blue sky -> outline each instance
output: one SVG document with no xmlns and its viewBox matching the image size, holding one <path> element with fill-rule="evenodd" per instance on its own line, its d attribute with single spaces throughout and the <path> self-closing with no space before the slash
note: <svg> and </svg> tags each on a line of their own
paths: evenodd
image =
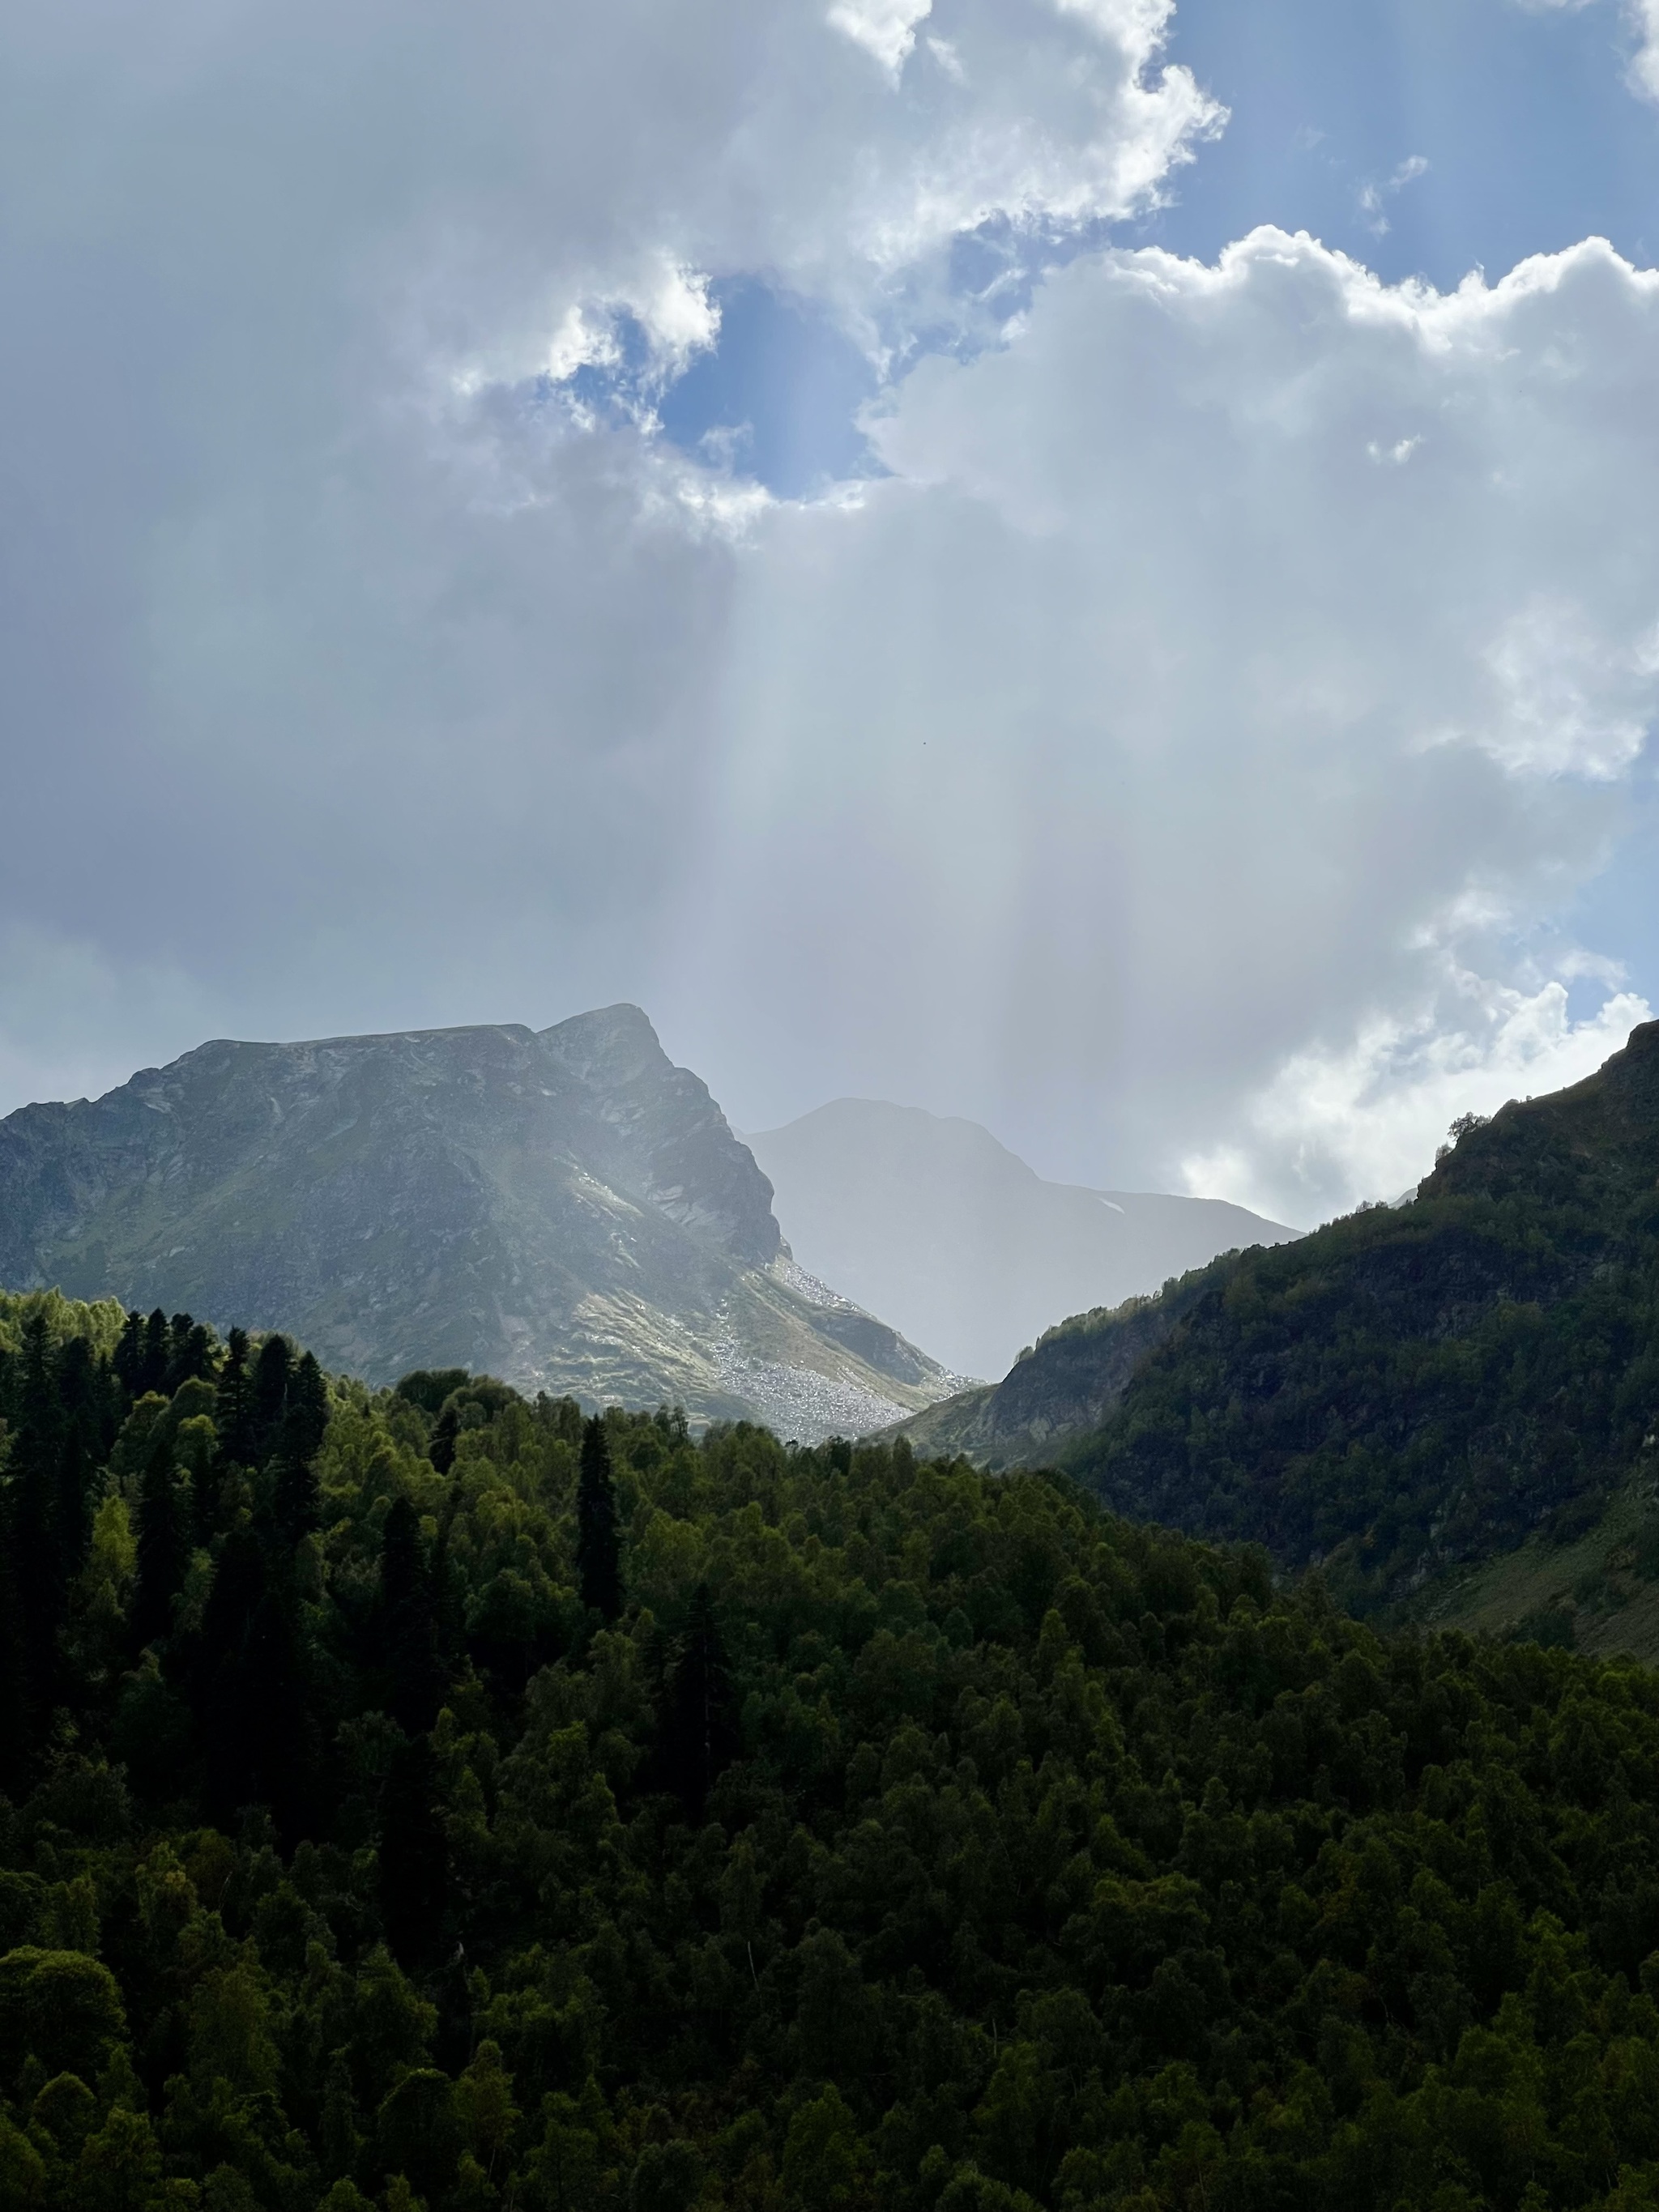
<svg viewBox="0 0 1659 2212">
<path fill-rule="evenodd" d="M 1227 125 L 1171 174 L 1156 211 L 1105 228 L 1110 236 L 1208 260 L 1258 223 L 1307 231 L 1394 283 L 1415 276 L 1448 290 L 1475 267 L 1496 279 L 1528 255 L 1557 251 L 1595 234 L 1642 267 L 1659 258 L 1659 107 L 1634 97 L 1626 77 L 1634 41 L 1630 24 L 1607 0 L 1581 6 L 1525 8 L 1508 0 L 1179 0 L 1165 52 L 1229 109 Z M 875 376 L 830 317 L 750 277 L 714 288 L 724 317 L 719 344 L 670 390 L 661 409 L 666 434 L 691 450 L 711 430 L 738 430 L 732 460 L 787 497 L 855 467 L 862 451 L 850 419 L 875 388 Z"/>
</svg>

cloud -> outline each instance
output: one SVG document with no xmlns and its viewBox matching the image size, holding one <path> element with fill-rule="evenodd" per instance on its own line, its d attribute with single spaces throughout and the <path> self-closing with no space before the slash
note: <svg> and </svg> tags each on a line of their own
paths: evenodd
<svg viewBox="0 0 1659 2212">
<path fill-rule="evenodd" d="M 891 474 L 849 508 L 772 510 L 741 567 L 721 702 L 727 750 L 701 830 L 712 852 L 705 929 L 688 940 L 686 991 L 726 1053 L 754 1008 L 820 1090 L 877 1091 L 978 1114 L 1055 1172 L 1132 1159 L 1152 1182 L 1224 1152 L 1246 1191 L 1300 1220 L 1409 1180 L 1386 1115 L 1367 1157 L 1359 1106 L 1416 1073 L 1364 1041 L 1444 1036 L 1462 1080 L 1489 1043 L 1495 1082 L 1509 1080 L 1510 1043 L 1468 1004 L 1553 1003 L 1557 951 L 1539 931 L 1606 859 L 1632 763 L 1659 705 L 1659 432 L 1646 397 L 1659 367 L 1659 283 L 1594 242 L 1446 296 L 1377 280 L 1308 239 L 1261 231 L 1206 268 L 1151 252 L 1104 254 L 1053 276 L 1000 353 L 921 364 L 871 432 Z M 1361 1066 L 1352 1139 L 1327 1142 L 1317 1097 L 1295 1128 L 1300 1070 Z M 1581 1032 L 1600 1048 L 1625 1001 Z"/>
<path fill-rule="evenodd" d="M 1368 229 L 1376 237 L 1386 235 L 1391 227 L 1384 210 L 1386 201 L 1409 183 L 1426 173 L 1431 165 L 1426 157 L 1413 155 L 1404 160 L 1385 180 L 1366 182 L 1358 191 L 1358 204 Z"/>
<path fill-rule="evenodd" d="M 1390 1203 L 1420 1182 L 1454 1118 L 1468 1112 L 1489 1115 L 1510 1098 L 1547 1093 L 1583 1079 L 1624 1044 L 1632 1026 L 1652 1018 L 1652 1010 L 1638 994 L 1615 990 L 1590 1016 L 1573 1021 L 1565 984 L 1554 979 L 1529 992 L 1453 969 L 1444 977 L 1445 991 L 1412 1018 L 1385 1015 L 1369 1022 L 1345 1048 L 1295 1054 L 1248 1107 L 1245 1139 L 1184 1162 L 1182 1183 L 1195 1196 L 1224 1196 L 1273 1212 L 1301 1188 L 1313 1207 L 1302 1217 L 1311 1222 L 1333 1188 Z"/>
<path fill-rule="evenodd" d="M 1622 10 L 1635 45 L 1626 71 L 1627 82 L 1638 96 L 1659 103 L 1659 0 L 1623 0 Z M 1579 12 L 1592 3 L 1590 0 L 1516 0 L 1516 3 L 1529 12 Z"/>
<path fill-rule="evenodd" d="M 917 24 L 929 14 L 933 0 L 838 0 L 829 10 L 828 21 L 869 52 L 894 79 L 915 46 Z"/>
<path fill-rule="evenodd" d="M 1161 55 L 1169 9 L 1149 0 L 940 0 L 878 56 L 817 9 L 754 0 L 697 16 L 647 0 L 592 9 L 169 0 L 139 21 L 110 0 L 67 0 L 0 19 L 7 346 L 0 367 L 9 521 L 0 549 L 8 846 L 0 890 L 0 1081 L 80 1088 L 99 1053 L 149 1060 L 202 1028 L 291 1035 L 435 1020 L 552 1019 L 584 1005 L 638 998 L 750 1127 L 857 1089 L 988 1117 L 1049 1170 L 1165 1182 L 1218 1157 L 1297 1218 L 1372 1190 L 1396 1139 L 1364 1150 L 1368 1103 L 1417 1083 L 1443 1034 L 1504 1067 L 1504 1013 L 1566 979 L 1549 926 L 1605 859 L 1655 705 L 1659 337 L 1654 283 L 1594 243 L 1447 296 L 1386 286 L 1307 239 L 1257 232 L 1211 267 L 1096 246 L 1103 222 L 1148 203 L 1218 113 Z M 786 288 L 854 336 L 888 380 L 866 428 L 888 475 L 796 503 L 674 452 L 655 428 L 661 392 L 718 338 L 729 276 Z M 1349 1066 L 1354 1137 L 1294 1122 L 1292 1069 Z M 1002 293 L 969 267 L 982 239 L 1019 246 L 1023 284 Z"/>
</svg>

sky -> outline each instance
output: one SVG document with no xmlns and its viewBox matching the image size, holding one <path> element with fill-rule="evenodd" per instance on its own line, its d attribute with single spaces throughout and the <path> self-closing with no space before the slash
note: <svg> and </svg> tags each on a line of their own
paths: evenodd
<svg viewBox="0 0 1659 2212">
<path fill-rule="evenodd" d="M 211 1036 L 293 1037 L 465 1022 L 548 1022 L 627 998 L 751 1130 L 851 1093 L 969 1115 L 1059 1179 L 1228 1197 L 1301 1224 L 1414 1182 L 1452 1117 L 1582 1077 L 1659 1005 L 1659 0 L 614 0 L 596 10 L 419 0 L 14 0 L 0 23 L 0 1102 L 95 1093 Z"/>
</svg>

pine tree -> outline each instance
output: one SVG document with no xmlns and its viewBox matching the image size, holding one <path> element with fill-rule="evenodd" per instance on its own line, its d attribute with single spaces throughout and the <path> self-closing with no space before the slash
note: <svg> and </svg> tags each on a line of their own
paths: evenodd
<svg viewBox="0 0 1659 2212">
<path fill-rule="evenodd" d="M 604 1420 L 596 1416 L 586 1422 L 582 1435 L 578 1490 L 576 1559 L 580 1597 L 585 1607 L 597 1610 L 606 1622 L 613 1621 L 621 1612 L 623 1597 L 619 1552 L 618 1516 Z"/>
</svg>

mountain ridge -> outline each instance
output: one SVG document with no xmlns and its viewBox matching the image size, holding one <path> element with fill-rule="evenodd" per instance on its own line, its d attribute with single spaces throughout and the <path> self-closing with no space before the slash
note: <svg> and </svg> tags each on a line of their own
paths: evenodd
<svg viewBox="0 0 1659 2212">
<path fill-rule="evenodd" d="M 1595 1074 L 1558 1094 L 1507 1104 L 1487 1121 L 1465 1121 L 1409 1206 L 1366 1207 L 1292 1244 L 1224 1256 L 1146 1303 L 1074 1318 L 1054 1331 L 993 1390 L 964 1394 L 898 1425 L 921 1449 L 963 1449 L 988 1466 L 1061 1465 L 1115 1510 L 1216 1540 L 1259 1540 L 1289 1571 L 1322 1565 L 1344 1601 L 1368 1609 L 1398 1607 L 1526 1544 L 1576 1540 L 1624 1499 L 1643 1529 L 1655 1520 L 1659 1389 L 1659 1023 L 1642 1024 Z M 1625 1601 L 1615 1545 L 1597 1604 Z"/>
<path fill-rule="evenodd" d="M 789 1278 L 769 1182 L 696 1074 L 670 1063 L 642 1010 L 621 1004 L 536 1030 L 521 1024 L 487 1024 L 276 1043 L 216 1039 L 93 1100 L 30 1105 L 0 1121 L 0 1282 L 169 1306 L 299 1334 L 334 1366 L 385 1381 L 406 1366 L 458 1364 L 598 1401 L 676 1400 L 697 1419 L 758 1417 L 801 1432 L 878 1425 L 949 1387 L 944 1370 L 872 1316 L 852 1330 L 840 1308 L 813 1304 Z"/>
<path fill-rule="evenodd" d="M 779 1218 L 797 1256 L 965 1374 L 994 1378 L 1008 1373 L 1018 1354 L 1063 1316 L 1144 1295 L 1236 1245 L 1285 1241 L 1300 1233 L 1224 1201 L 1048 1182 L 977 1122 L 882 1101 L 842 1098 L 746 1141 L 773 1185 Z"/>
</svg>

